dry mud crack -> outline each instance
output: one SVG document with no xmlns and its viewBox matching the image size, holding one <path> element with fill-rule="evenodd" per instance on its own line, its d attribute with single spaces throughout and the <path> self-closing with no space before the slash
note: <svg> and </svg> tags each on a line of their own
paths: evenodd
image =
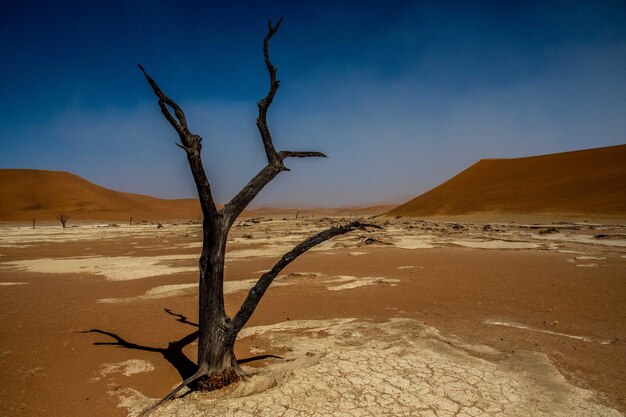
<svg viewBox="0 0 626 417">
<path fill-rule="evenodd" d="M 570 385 L 543 354 L 529 352 L 516 354 L 495 362 L 477 358 L 441 338 L 436 330 L 411 319 L 394 319 L 382 324 L 345 319 L 325 321 L 291 321 L 268 326 L 255 327 L 244 330 L 241 337 L 256 336 L 275 346 L 290 351 L 285 359 L 255 372 L 250 378 L 226 389 L 212 393 L 192 393 L 162 407 L 154 414 L 160 416 L 430 416 L 436 417 L 519 416 L 623 416 L 619 412 L 594 402 L 593 392 Z M 125 401 L 120 405 L 128 408 L 132 416 L 139 412 Z M 148 399 L 139 395 L 135 404 L 145 406 Z"/>
</svg>

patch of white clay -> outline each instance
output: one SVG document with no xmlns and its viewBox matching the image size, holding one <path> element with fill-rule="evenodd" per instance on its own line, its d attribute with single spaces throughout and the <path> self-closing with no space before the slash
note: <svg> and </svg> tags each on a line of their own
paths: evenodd
<svg viewBox="0 0 626 417">
<path fill-rule="evenodd" d="M 403 249 L 428 249 L 437 247 L 432 242 L 431 238 L 421 235 L 423 236 L 402 236 L 395 238 L 393 245 L 396 247 Z"/>
<path fill-rule="evenodd" d="M 591 416 L 620 417 L 620 413 L 593 400 L 593 392 L 575 387 L 567 382 L 544 354 L 518 352 L 496 363 L 469 355 L 453 343 L 436 340 L 430 328 L 414 320 L 396 319 L 381 324 L 355 321 L 351 318 L 323 321 L 294 321 L 244 329 L 241 338 L 253 335 L 287 351 L 285 360 L 277 361 L 262 369 L 256 369 L 251 377 L 223 390 L 211 393 L 195 392 L 163 405 L 153 415 L 163 417 L 235 416 L 239 417 L 268 416 L 284 417 L 323 416 L 351 417 L 356 416 L 417 416 L 440 417 L 508 416 L 575 417 Z"/>
<path fill-rule="evenodd" d="M 496 240 L 482 241 L 462 241 L 456 240 L 449 242 L 455 245 L 469 248 L 484 249 L 532 249 L 540 247 L 538 244 L 529 242 L 511 241 Z"/>
<path fill-rule="evenodd" d="M 531 234 L 531 238 L 539 240 L 551 240 L 565 242 L 570 242 L 587 244 L 608 246 L 617 247 L 626 247 L 626 239 L 597 239 L 592 236 L 586 235 L 568 235 L 561 233 L 547 235 Z"/>
<path fill-rule="evenodd" d="M 106 298 L 97 300 L 97 303 L 114 303 L 131 302 L 149 299 L 156 299 L 182 295 L 186 293 L 191 293 L 197 290 L 198 284 L 196 283 L 192 283 L 190 284 L 164 285 L 150 289 L 143 295 L 134 297 L 116 298 Z"/>
<path fill-rule="evenodd" d="M 157 399 L 148 397 L 133 388 L 124 387 L 123 388 L 118 387 L 108 392 L 108 394 L 118 398 L 118 408 L 125 408 L 128 414 L 127 417 L 138 417 L 142 415 L 142 412 L 155 403 Z"/>
<path fill-rule="evenodd" d="M 336 283 L 345 282 L 345 284 L 334 286 L 328 286 L 327 289 L 333 291 L 338 291 L 352 289 L 364 286 L 379 284 L 383 283 L 392 284 L 396 283 L 401 281 L 398 279 L 393 279 L 381 277 L 366 277 L 344 276 L 339 276 L 333 277 L 324 281 L 326 283 Z"/>
<path fill-rule="evenodd" d="M 101 275 L 110 280 L 116 281 L 140 279 L 153 276 L 174 274 L 175 273 L 198 271 L 198 266 L 169 266 L 167 262 L 186 260 L 197 260 L 199 255 L 194 254 L 190 255 L 170 255 L 134 257 L 129 256 L 107 257 L 103 256 L 87 257 L 49 258 L 4 262 L 1 266 L 32 272 L 53 274 L 58 273 L 81 273 Z"/>
<path fill-rule="evenodd" d="M 149 290 L 144 294 L 136 297 L 112 298 L 99 299 L 96 303 L 114 303 L 133 302 L 141 300 L 157 299 L 196 293 L 198 289 L 198 283 L 191 283 L 189 284 L 184 284 L 168 285 L 156 287 Z M 250 290 L 258 280 L 256 279 L 248 280 L 224 281 L 224 294 L 230 294 Z M 292 284 L 294 282 L 286 282 L 278 276 L 272 284 L 272 287 L 283 286 Z"/>
<path fill-rule="evenodd" d="M 153 371 L 155 369 L 153 365 L 149 362 L 144 360 L 135 359 L 131 359 L 123 362 L 117 363 L 107 363 L 103 364 L 99 372 L 100 377 L 104 377 L 110 374 L 119 373 L 125 376 L 129 376 L 140 373 L 145 373 Z"/>
<path fill-rule="evenodd" d="M 509 322 L 494 320 L 485 320 L 484 323 L 487 324 L 508 327 L 526 330 L 554 335 L 579 340 L 587 342 L 593 342 L 604 345 L 611 342 L 607 340 L 599 340 L 593 339 L 589 337 L 573 335 L 535 328 L 527 325 L 515 322 Z"/>
<path fill-rule="evenodd" d="M 41 226 L 34 229 L 27 227 L 0 227 L 0 247 L 28 247 L 36 244 L 62 242 L 68 242 L 130 238 L 151 238 L 160 237 L 164 234 L 186 235 L 196 231 L 202 226 L 196 225 L 167 225 L 165 229 L 157 229 L 155 225 L 119 225 L 115 227 L 99 224 L 90 224 L 63 228 L 56 226 Z"/>
</svg>

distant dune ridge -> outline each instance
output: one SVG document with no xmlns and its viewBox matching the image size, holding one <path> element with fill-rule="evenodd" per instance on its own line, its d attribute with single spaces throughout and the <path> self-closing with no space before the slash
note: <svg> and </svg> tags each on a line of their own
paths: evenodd
<svg viewBox="0 0 626 417">
<path fill-rule="evenodd" d="M 173 200 L 161 199 L 143 195 L 119 192 L 104 188 L 68 172 L 25 169 L 0 169 L 0 221 L 28 221 L 34 218 L 42 222 L 54 221 L 59 212 L 64 212 L 70 215 L 70 224 L 75 220 L 116 220 L 127 221 L 133 216 L 134 221 L 147 220 L 180 219 L 201 219 L 200 203 L 194 199 L 179 199 Z"/>
<path fill-rule="evenodd" d="M 439 186 L 399 206 L 379 205 L 368 207 L 320 208 L 311 209 L 264 207 L 246 211 L 247 216 L 287 215 L 318 216 L 338 215 L 343 216 L 365 216 L 384 213 L 395 216 L 444 216 L 514 214 L 553 216 L 626 217 L 626 144 L 608 147 L 514 159 L 489 159 L 481 160 Z M 29 221 L 36 217 L 38 222 L 51 222 L 61 212 L 69 213 L 71 220 L 128 221 L 131 216 L 136 221 L 147 220 L 151 221 L 197 219 L 202 217 L 198 199 L 161 199 L 143 195 L 120 192 L 104 188 L 68 172 L 27 169 L 0 169 L 0 221 Z"/>
<path fill-rule="evenodd" d="M 71 216 L 69 224 L 76 220 L 109 221 L 129 221 L 131 216 L 135 222 L 143 220 L 154 221 L 200 219 L 202 215 L 198 199 L 162 199 L 144 195 L 119 192 L 99 186 L 69 172 L 26 169 L 0 169 L 0 221 L 11 222 L 24 222 L 36 218 L 38 222 L 56 222 L 56 216 L 63 212 Z M 298 214 L 302 216 L 360 216 L 384 213 L 396 205 L 378 205 L 369 207 L 324 208 L 307 208 L 303 209 L 274 207 L 264 207 L 244 211 L 243 216 L 294 216 Z"/>
<path fill-rule="evenodd" d="M 387 215 L 406 216 L 450 216 L 489 213 L 534 214 L 564 216 L 626 216 L 626 145 L 607 147 L 513 159 L 489 159 L 481 160 L 437 187 L 389 211 Z"/>
</svg>

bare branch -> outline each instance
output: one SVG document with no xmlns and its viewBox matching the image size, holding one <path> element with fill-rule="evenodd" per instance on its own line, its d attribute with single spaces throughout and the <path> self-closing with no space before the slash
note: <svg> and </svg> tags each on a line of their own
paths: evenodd
<svg viewBox="0 0 626 417">
<path fill-rule="evenodd" d="M 268 164 L 254 177 L 239 192 L 232 200 L 223 207 L 222 211 L 225 225 L 228 229 L 233 224 L 236 219 L 247 206 L 264 187 L 267 184 L 281 172 L 285 169 L 284 165 L 272 164 Z"/>
<path fill-rule="evenodd" d="M 189 146 L 185 142 L 186 136 L 190 134 L 187 124 L 185 114 L 175 101 L 165 95 L 153 78 L 146 72 L 142 65 L 137 65 L 143 73 L 151 87 L 154 93 L 158 98 L 158 104 L 164 116 L 179 134 L 184 145 Z M 178 121 L 174 119 L 174 118 L 166 106 L 168 106 L 173 109 Z"/>
<path fill-rule="evenodd" d="M 207 219 L 214 220 L 217 214 L 217 209 L 214 202 L 209 182 L 205 172 L 201 159 L 201 147 L 202 136 L 191 133 L 188 128 L 186 117 L 181 107 L 164 93 L 153 78 L 149 75 L 141 65 L 138 65 L 158 99 L 159 106 L 163 115 L 177 132 L 180 138 L 181 144 L 175 144 L 186 152 L 188 160 L 196 185 L 203 213 Z M 169 110 L 168 107 L 174 110 L 175 118 Z"/>
<path fill-rule="evenodd" d="M 266 185 L 282 171 L 288 171 L 283 162 L 286 157 L 327 157 L 322 152 L 303 152 L 285 151 L 277 152 L 273 144 L 272 137 L 267 124 L 267 112 L 279 87 L 279 81 L 276 76 L 277 70 L 270 61 L 269 52 L 269 41 L 278 29 L 282 21 L 282 16 L 274 26 L 270 20 L 268 24 L 268 32 L 264 39 L 264 46 L 263 50 L 266 65 L 270 78 L 270 88 L 266 97 L 258 102 L 259 114 L 256 122 L 263 142 L 268 161 L 268 165 L 261 170 L 248 183 L 222 210 L 226 227 L 230 227 L 247 206 Z"/>
<path fill-rule="evenodd" d="M 247 184 L 231 201 L 224 206 L 223 211 L 225 224 L 230 227 L 236 219 L 247 206 L 268 183 L 282 171 L 289 170 L 281 163 L 285 158 L 290 157 L 304 158 L 305 157 L 328 157 L 320 152 L 310 152 L 282 151 L 277 153 L 280 163 L 269 164 L 265 167 L 253 178 Z"/>
<path fill-rule="evenodd" d="M 267 157 L 269 163 L 280 162 L 277 151 L 275 150 L 267 123 L 267 112 L 279 87 L 280 81 L 276 78 L 277 68 L 271 63 L 269 55 L 269 42 L 278 29 L 282 20 L 282 16 L 274 26 L 270 20 L 268 23 L 268 32 L 264 39 L 264 45 L 263 50 L 265 62 L 270 78 L 270 87 L 266 97 L 262 99 L 257 103 L 259 111 L 256 123 L 261 135 Z"/>
<path fill-rule="evenodd" d="M 164 403 L 174 398 L 177 393 L 182 389 L 195 381 L 205 375 L 206 375 L 207 371 L 205 367 L 200 367 L 197 372 L 187 379 L 180 384 L 175 388 L 166 396 L 158 402 L 152 406 L 142 412 L 139 416 L 141 417 L 145 417 L 152 413 L 154 410 Z"/>
<path fill-rule="evenodd" d="M 249 292 L 240 309 L 231 322 L 228 337 L 226 341 L 227 345 L 234 342 L 237 335 L 247 322 L 255 310 L 259 302 L 270 285 L 280 272 L 288 265 L 299 256 L 315 246 L 335 236 L 344 234 L 354 230 L 363 230 L 368 227 L 380 229 L 380 226 L 358 222 L 353 222 L 346 225 L 333 227 L 325 230 L 313 236 L 302 242 L 281 258 L 270 271 L 262 275 L 255 285 Z"/>
<path fill-rule="evenodd" d="M 323 153 L 319 152 L 305 151 L 280 151 L 279 154 L 280 159 L 283 160 L 288 157 L 304 158 L 305 157 L 322 157 L 326 158 L 327 156 Z"/>
</svg>

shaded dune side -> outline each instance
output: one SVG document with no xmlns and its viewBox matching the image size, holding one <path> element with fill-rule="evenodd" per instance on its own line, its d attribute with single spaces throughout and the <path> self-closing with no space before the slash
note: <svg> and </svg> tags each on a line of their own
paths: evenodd
<svg viewBox="0 0 626 417">
<path fill-rule="evenodd" d="M 560 215 L 596 215 L 619 216 L 626 215 L 626 144 L 608 147 L 514 159 L 489 159 L 481 160 L 439 186 L 388 212 L 389 215 L 413 216 L 452 215 L 487 213 L 551 214 Z"/>
<path fill-rule="evenodd" d="M 202 217 L 198 200 L 189 199 L 166 200 L 143 195 L 119 192 L 96 185 L 80 177 L 64 171 L 52 171 L 25 169 L 0 169 L 0 221 L 26 221 L 36 217 L 38 221 L 52 221 L 61 211 L 70 214 L 73 220 L 127 220 L 132 216 L 136 220 L 193 219 Z"/>
</svg>

